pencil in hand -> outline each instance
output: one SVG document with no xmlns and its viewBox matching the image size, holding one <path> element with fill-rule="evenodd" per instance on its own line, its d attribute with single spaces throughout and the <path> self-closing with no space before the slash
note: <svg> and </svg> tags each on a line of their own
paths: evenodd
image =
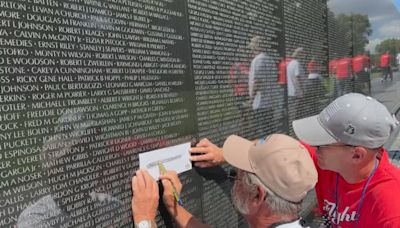
<svg viewBox="0 0 400 228">
<path fill-rule="evenodd" d="M 173 190 L 173 194 L 175 198 L 179 205 L 183 206 L 183 202 L 178 193 L 174 185 L 172 184 L 174 183 L 171 183 Z M 159 169 L 161 174 L 163 175 L 167 173 L 167 171 L 164 165 L 163 165 L 162 161 L 159 161 L 158 163 Z"/>
</svg>

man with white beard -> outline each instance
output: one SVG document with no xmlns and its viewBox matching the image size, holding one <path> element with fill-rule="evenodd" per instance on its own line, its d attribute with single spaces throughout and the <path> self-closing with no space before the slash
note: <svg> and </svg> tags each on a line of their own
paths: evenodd
<svg viewBox="0 0 400 228">
<path fill-rule="evenodd" d="M 234 135 L 228 137 L 223 146 L 223 152 L 224 158 L 228 163 L 237 168 L 237 173 L 232 191 L 232 200 L 237 209 L 243 216 L 252 228 L 278 227 L 283 228 L 303 227 L 304 223 L 299 214 L 302 208 L 302 201 L 309 190 L 313 189 L 317 181 L 317 172 L 310 156 L 305 147 L 296 140 L 288 136 L 280 134 L 273 134 L 264 139 L 253 142 Z M 133 178 L 132 183 L 133 194 L 132 205 L 135 227 L 157 227 L 154 222 L 158 203 L 158 186 L 146 170 L 139 170 Z M 167 209 L 179 227 L 209 227 L 196 219 L 175 201 L 172 184 L 179 193 L 182 186 L 176 173 L 169 172 L 160 178 L 164 187 L 163 200 Z"/>
</svg>

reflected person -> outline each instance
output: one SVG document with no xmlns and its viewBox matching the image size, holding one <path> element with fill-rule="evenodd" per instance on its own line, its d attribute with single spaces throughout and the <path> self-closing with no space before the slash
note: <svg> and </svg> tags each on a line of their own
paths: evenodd
<svg viewBox="0 0 400 228">
<path fill-rule="evenodd" d="M 320 110 L 320 101 L 323 97 L 325 95 L 325 91 L 323 83 L 323 79 L 321 75 L 321 65 L 318 59 L 314 56 L 313 56 L 307 65 L 308 76 L 304 84 L 304 104 L 307 104 L 312 107 L 316 107 L 314 109 L 310 109 L 308 114 L 316 114 L 317 110 Z"/>
<path fill-rule="evenodd" d="M 298 119 L 301 115 L 301 111 L 303 104 L 304 93 L 304 89 L 305 73 L 303 68 L 301 65 L 300 60 L 303 53 L 303 48 L 299 47 L 294 50 L 291 57 L 292 57 L 287 67 L 287 80 L 288 102 L 291 110 L 290 112 L 291 114 L 290 119 Z"/>
<path fill-rule="evenodd" d="M 341 96 L 351 91 L 352 85 L 352 59 L 349 57 L 344 56 L 344 57 L 338 59 L 337 61 L 336 70 L 335 91 L 335 95 L 337 96 Z"/>
<path fill-rule="evenodd" d="M 251 62 L 250 68 L 248 85 L 249 97 L 249 106 L 251 110 L 251 126 L 247 129 L 253 129 L 253 132 L 247 132 L 255 135 L 266 134 L 265 130 L 270 129 L 269 125 L 272 121 L 273 113 L 273 92 L 274 86 L 271 82 L 275 82 L 277 70 L 276 65 L 272 57 L 267 54 L 263 43 L 266 42 L 259 36 L 254 36 L 250 41 L 249 45 L 253 58 Z"/>
<path fill-rule="evenodd" d="M 382 56 L 381 54 L 380 62 L 380 66 L 382 70 L 381 82 L 386 81 L 388 77 L 388 75 L 391 81 L 393 80 L 393 76 L 391 68 L 391 59 L 392 57 L 389 51 L 386 51 Z"/>
<path fill-rule="evenodd" d="M 356 56 L 353 57 L 352 62 L 353 71 L 356 81 L 356 92 L 366 94 L 364 95 L 369 95 L 371 92 L 370 76 L 369 69 L 369 65 L 370 59 L 366 53 L 361 53 Z M 367 89 L 367 92 L 365 92 L 365 89 Z"/>
<path fill-rule="evenodd" d="M 235 99 L 235 103 L 237 108 L 240 113 L 241 121 L 241 129 L 244 129 L 248 122 L 249 106 L 246 104 L 249 99 L 248 86 L 250 67 L 250 55 L 249 51 L 248 46 L 243 47 L 239 47 L 236 53 L 237 60 L 231 65 L 229 73 L 229 78 L 233 88 L 233 95 Z"/>
</svg>

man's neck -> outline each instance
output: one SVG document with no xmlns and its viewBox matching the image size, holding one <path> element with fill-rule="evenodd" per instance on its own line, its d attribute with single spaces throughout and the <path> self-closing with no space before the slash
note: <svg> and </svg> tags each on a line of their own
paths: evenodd
<svg viewBox="0 0 400 228">
<path fill-rule="evenodd" d="M 246 218 L 250 228 L 264 228 L 272 226 L 274 224 L 287 223 L 292 222 L 297 219 L 299 219 L 299 217 L 298 216 L 278 215 L 270 215 L 266 216 L 254 216 Z"/>
<path fill-rule="evenodd" d="M 351 167 L 350 169 L 346 170 L 343 171 L 339 173 L 347 183 L 352 184 L 358 183 L 366 179 L 370 176 L 373 171 L 375 166 L 375 162 L 378 161 L 375 157 L 372 160 L 365 165 L 361 167 Z"/>
</svg>

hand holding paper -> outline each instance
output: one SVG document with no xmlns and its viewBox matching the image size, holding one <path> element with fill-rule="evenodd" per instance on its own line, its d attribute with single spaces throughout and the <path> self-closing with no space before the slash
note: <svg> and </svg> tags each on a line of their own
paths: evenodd
<svg viewBox="0 0 400 228">
<path fill-rule="evenodd" d="M 157 212 L 159 195 L 158 194 L 158 185 L 148 173 L 146 170 L 137 170 L 136 175 L 132 179 L 132 187 L 133 195 L 131 207 L 133 212 L 133 216 L 135 221 L 148 220 L 154 220 Z"/>
</svg>

